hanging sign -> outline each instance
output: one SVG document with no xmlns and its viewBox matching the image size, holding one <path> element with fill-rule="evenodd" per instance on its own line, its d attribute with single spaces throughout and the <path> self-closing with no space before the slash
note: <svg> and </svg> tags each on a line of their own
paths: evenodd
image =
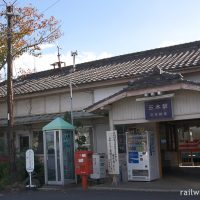
<svg viewBox="0 0 200 200">
<path fill-rule="evenodd" d="M 108 131 L 106 132 L 107 138 L 107 143 L 108 159 L 108 173 L 111 174 L 119 174 L 119 161 L 118 148 L 117 131 Z"/>
<path fill-rule="evenodd" d="M 145 116 L 146 120 L 150 120 L 165 119 L 172 119 L 172 106 L 171 99 L 162 99 L 158 100 L 150 101 L 145 102 Z"/>
<path fill-rule="evenodd" d="M 34 153 L 32 149 L 30 149 L 26 151 L 26 171 L 29 173 L 34 171 Z"/>
</svg>

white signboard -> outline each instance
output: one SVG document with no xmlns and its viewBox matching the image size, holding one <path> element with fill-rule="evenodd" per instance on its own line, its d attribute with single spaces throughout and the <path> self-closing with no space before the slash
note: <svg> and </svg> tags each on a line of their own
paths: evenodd
<svg viewBox="0 0 200 200">
<path fill-rule="evenodd" d="M 26 151 L 26 171 L 29 173 L 34 171 L 34 153 L 32 149 L 30 149 Z"/>
<path fill-rule="evenodd" d="M 118 148 L 117 131 L 108 131 L 106 132 L 107 138 L 107 143 L 108 159 L 108 173 L 111 174 L 119 174 L 119 161 Z"/>
</svg>

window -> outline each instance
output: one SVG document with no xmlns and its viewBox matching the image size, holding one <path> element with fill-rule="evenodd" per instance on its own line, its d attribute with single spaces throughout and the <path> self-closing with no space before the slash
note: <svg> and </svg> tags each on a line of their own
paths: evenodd
<svg viewBox="0 0 200 200">
<path fill-rule="evenodd" d="M 88 126 L 83 126 L 85 127 L 79 127 L 77 130 L 78 133 L 76 137 L 81 136 L 85 136 L 86 138 L 86 144 L 83 146 L 85 146 L 90 150 L 94 149 L 93 148 L 93 131 L 92 127 Z"/>
<path fill-rule="evenodd" d="M 6 151 L 5 138 L 3 133 L 0 133 L 0 153 L 1 155 L 5 153 Z"/>
<path fill-rule="evenodd" d="M 41 131 L 33 131 L 33 134 L 32 147 L 36 155 L 37 154 L 43 154 L 43 132 Z"/>
<path fill-rule="evenodd" d="M 121 125 L 116 125 L 115 128 L 117 130 L 118 142 L 118 152 L 121 153 L 126 153 L 126 132 L 127 128 L 125 126 Z"/>
<path fill-rule="evenodd" d="M 19 138 L 20 148 L 20 152 L 23 152 L 27 150 L 28 148 L 29 150 L 29 136 L 25 135 L 20 135 Z"/>
</svg>

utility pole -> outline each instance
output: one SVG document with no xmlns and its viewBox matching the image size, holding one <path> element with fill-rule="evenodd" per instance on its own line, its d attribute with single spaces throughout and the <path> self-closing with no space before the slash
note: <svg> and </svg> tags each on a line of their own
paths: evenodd
<svg viewBox="0 0 200 200">
<path fill-rule="evenodd" d="M 61 48 L 58 46 L 57 45 L 58 55 L 57 53 L 58 61 L 58 67 L 61 68 L 61 64 L 60 57 L 61 56 L 60 51 Z"/>
<path fill-rule="evenodd" d="M 71 124 L 74 125 L 74 120 L 73 117 L 74 119 L 73 114 L 73 95 L 72 88 L 72 84 L 71 73 L 70 76 L 70 98 L 71 110 L 70 108 L 71 114 Z M 71 56 L 73 56 L 73 68 L 72 72 L 75 72 L 76 68 L 75 67 L 75 57 L 78 55 L 77 50 L 73 52 L 71 52 Z"/>
<path fill-rule="evenodd" d="M 8 151 L 9 159 L 11 180 L 14 181 L 15 181 L 16 177 L 16 160 L 15 141 L 15 136 L 13 126 L 14 128 L 14 113 L 13 111 L 14 105 L 13 81 L 13 66 L 12 47 L 12 17 L 14 16 L 13 9 L 13 4 L 11 5 L 6 5 L 7 26 L 7 116 L 8 122 L 7 137 Z"/>
</svg>

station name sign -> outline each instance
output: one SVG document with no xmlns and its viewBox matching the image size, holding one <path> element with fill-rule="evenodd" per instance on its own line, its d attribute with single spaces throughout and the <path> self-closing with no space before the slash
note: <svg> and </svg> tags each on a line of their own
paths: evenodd
<svg viewBox="0 0 200 200">
<path fill-rule="evenodd" d="M 149 101 L 145 102 L 145 116 L 146 120 L 150 120 L 167 119 L 172 119 L 173 115 L 172 114 L 172 102 L 171 98 L 166 98 L 168 99 L 162 99 Z"/>
</svg>

